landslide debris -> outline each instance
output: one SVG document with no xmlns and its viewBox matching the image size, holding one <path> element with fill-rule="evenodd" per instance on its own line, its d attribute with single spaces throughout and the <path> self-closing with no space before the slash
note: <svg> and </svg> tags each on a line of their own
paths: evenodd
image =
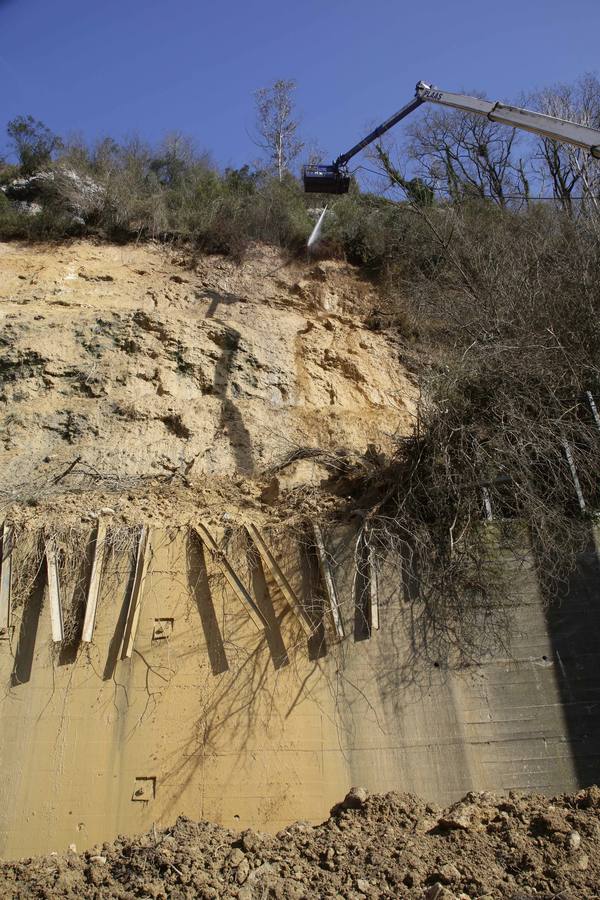
<svg viewBox="0 0 600 900">
<path fill-rule="evenodd" d="M 158 900 L 237 898 L 244 900 L 311 900 L 315 898 L 354 900 L 383 897 L 434 900 L 492 900 L 497 897 L 522 900 L 581 900 L 600 896 L 600 788 L 592 787 L 576 794 L 555 797 L 471 793 L 445 811 L 425 803 L 411 794 L 368 795 L 364 789 L 354 789 L 321 826 L 298 822 L 273 836 L 249 830 L 239 832 L 180 817 L 172 828 L 154 829 L 134 839 L 122 837 L 79 855 L 74 848 L 65 853 L 0 865 L 1 896 L 13 898 L 152 898 Z"/>
</svg>

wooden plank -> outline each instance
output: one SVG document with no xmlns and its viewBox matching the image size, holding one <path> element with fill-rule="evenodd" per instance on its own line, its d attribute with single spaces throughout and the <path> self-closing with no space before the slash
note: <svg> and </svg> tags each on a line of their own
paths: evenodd
<svg viewBox="0 0 600 900">
<path fill-rule="evenodd" d="M 336 633 L 341 640 L 345 637 L 344 627 L 341 615 L 339 600 L 335 583 L 330 563 L 327 554 L 320 527 L 314 522 L 313 529 L 318 559 L 325 589 Z"/>
<path fill-rule="evenodd" d="M 0 634 L 9 632 L 11 620 L 11 593 L 12 571 L 12 555 L 14 547 L 14 531 L 13 526 L 5 522 L 2 531 L 2 560 L 0 574 Z"/>
<path fill-rule="evenodd" d="M 256 628 L 260 629 L 266 626 L 267 622 L 262 613 L 245 587 L 223 552 L 219 547 L 213 536 L 204 524 L 200 523 L 194 528 L 202 541 L 209 550 L 222 571 L 231 587 L 245 609 Z"/>
<path fill-rule="evenodd" d="M 129 600 L 126 625 L 123 640 L 121 658 L 131 658 L 139 621 L 144 583 L 146 576 L 150 557 L 149 538 L 149 530 L 147 526 L 143 526 L 140 531 L 137 550 L 135 573 Z"/>
<path fill-rule="evenodd" d="M 368 560 L 369 570 L 369 603 L 370 619 L 369 623 L 371 631 L 374 629 L 378 630 L 380 626 L 379 607 L 378 570 L 375 551 L 367 535 Z"/>
<path fill-rule="evenodd" d="M 45 552 L 47 567 L 49 596 L 51 623 L 52 640 L 56 643 L 61 642 L 64 638 L 64 633 L 62 609 L 61 604 L 57 553 L 55 541 L 54 537 L 50 536 L 46 540 Z"/>
<path fill-rule="evenodd" d="M 257 527 L 253 524 L 247 524 L 246 529 L 258 550 L 264 564 L 271 574 L 284 597 L 297 617 L 303 629 L 308 636 L 312 635 L 312 630 L 303 613 L 301 604 L 296 596 L 287 579 L 260 533 Z"/>
<path fill-rule="evenodd" d="M 94 556 L 88 591 L 82 635 L 82 641 L 88 643 L 92 642 L 95 623 L 103 563 L 104 563 L 106 534 L 106 525 L 99 519 L 96 534 L 94 550 Z"/>
<path fill-rule="evenodd" d="M 489 490 L 487 486 L 482 486 L 482 493 L 483 501 L 484 519 L 487 521 L 493 521 L 493 511 L 490 494 Z"/>
<path fill-rule="evenodd" d="M 588 391 L 586 392 L 588 400 L 597 428 L 600 430 L 600 417 L 592 392 Z"/>
<path fill-rule="evenodd" d="M 573 456 L 569 442 L 562 436 L 562 443 L 567 461 L 570 469 L 573 482 L 580 508 L 582 512 L 586 510 L 586 505 Z"/>
</svg>

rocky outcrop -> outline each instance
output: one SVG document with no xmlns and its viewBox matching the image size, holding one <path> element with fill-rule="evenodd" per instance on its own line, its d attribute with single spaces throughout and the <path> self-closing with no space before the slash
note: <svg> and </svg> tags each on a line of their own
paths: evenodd
<svg viewBox="0 0 600 900">
<path fill-rule="evenodd" d="M 59 166 L 54 169 L 38 173 L 25 178 L 17 178 L 0 188 L 9 200 L 14 201 L 17 208 L 30 214 L 36 214 L 42 211 L 44 204 L 50 201 L 58 204 L 75 217 L 85 221 L 102 207 L 105 201 L 105 188 L 87 175 L 76 172 L 74 169 L 63 166 Z"/>
<path fill-rule="evenodd" d="M 313 464 L 280 468 L 284 462 L 319 452 L 361 454 L 372 444 L 391 454 L 394 434 L 411 431 L 416 390 L 398 359 L 398 348 L 391 337 L 369 330 L 364 320 L 375 299 L 373 290 L 359 280 L 351 266 L 338 262 L 285 265 L 276 251 L 257 247 L 241 266 L 219 257 L 205 258 L 191 271 L 161 247 L 120 248 L 81 241 L 52 252 L 37 248 L 0 245 L 3 279 L 0 291 L 2 361 L 0 365 L 0 490 L 14 496 L 15 487 L 79 454 L 87 465 L 122 478 L 152 480 L 177 473 L 192 481 L 199 477 L 277 475 L 279 490 L 296 488 L 303 483 L 317 486 L 322 477 Z"/>
</svg>

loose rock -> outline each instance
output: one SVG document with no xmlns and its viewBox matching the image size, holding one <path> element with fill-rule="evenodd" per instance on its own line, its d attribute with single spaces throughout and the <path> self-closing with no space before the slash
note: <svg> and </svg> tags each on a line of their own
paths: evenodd
<svg viewBox="0 0 600 900">
<path fill-rule="evenodd" d="M 352 787 L 345 797 L 342 805 L 346 809 L 360 809 L 365 803 L 369 795 L 367 790 L 363 787 Z"/>
</svg>

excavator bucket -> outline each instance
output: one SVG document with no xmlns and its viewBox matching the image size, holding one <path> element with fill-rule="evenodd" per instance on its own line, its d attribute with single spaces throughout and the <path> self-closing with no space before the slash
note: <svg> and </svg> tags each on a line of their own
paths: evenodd
<svg viewBox="0 0 600 900">
<path fill-rule="evenodd" d="M 308 165 L 303 168 L 303 179 L 305 192 L 316 193 L 341 194 L 347 193 L 350 185 L 350 177 L 346 170 L 341 170 L 337 165 Z"/>
</svg>

